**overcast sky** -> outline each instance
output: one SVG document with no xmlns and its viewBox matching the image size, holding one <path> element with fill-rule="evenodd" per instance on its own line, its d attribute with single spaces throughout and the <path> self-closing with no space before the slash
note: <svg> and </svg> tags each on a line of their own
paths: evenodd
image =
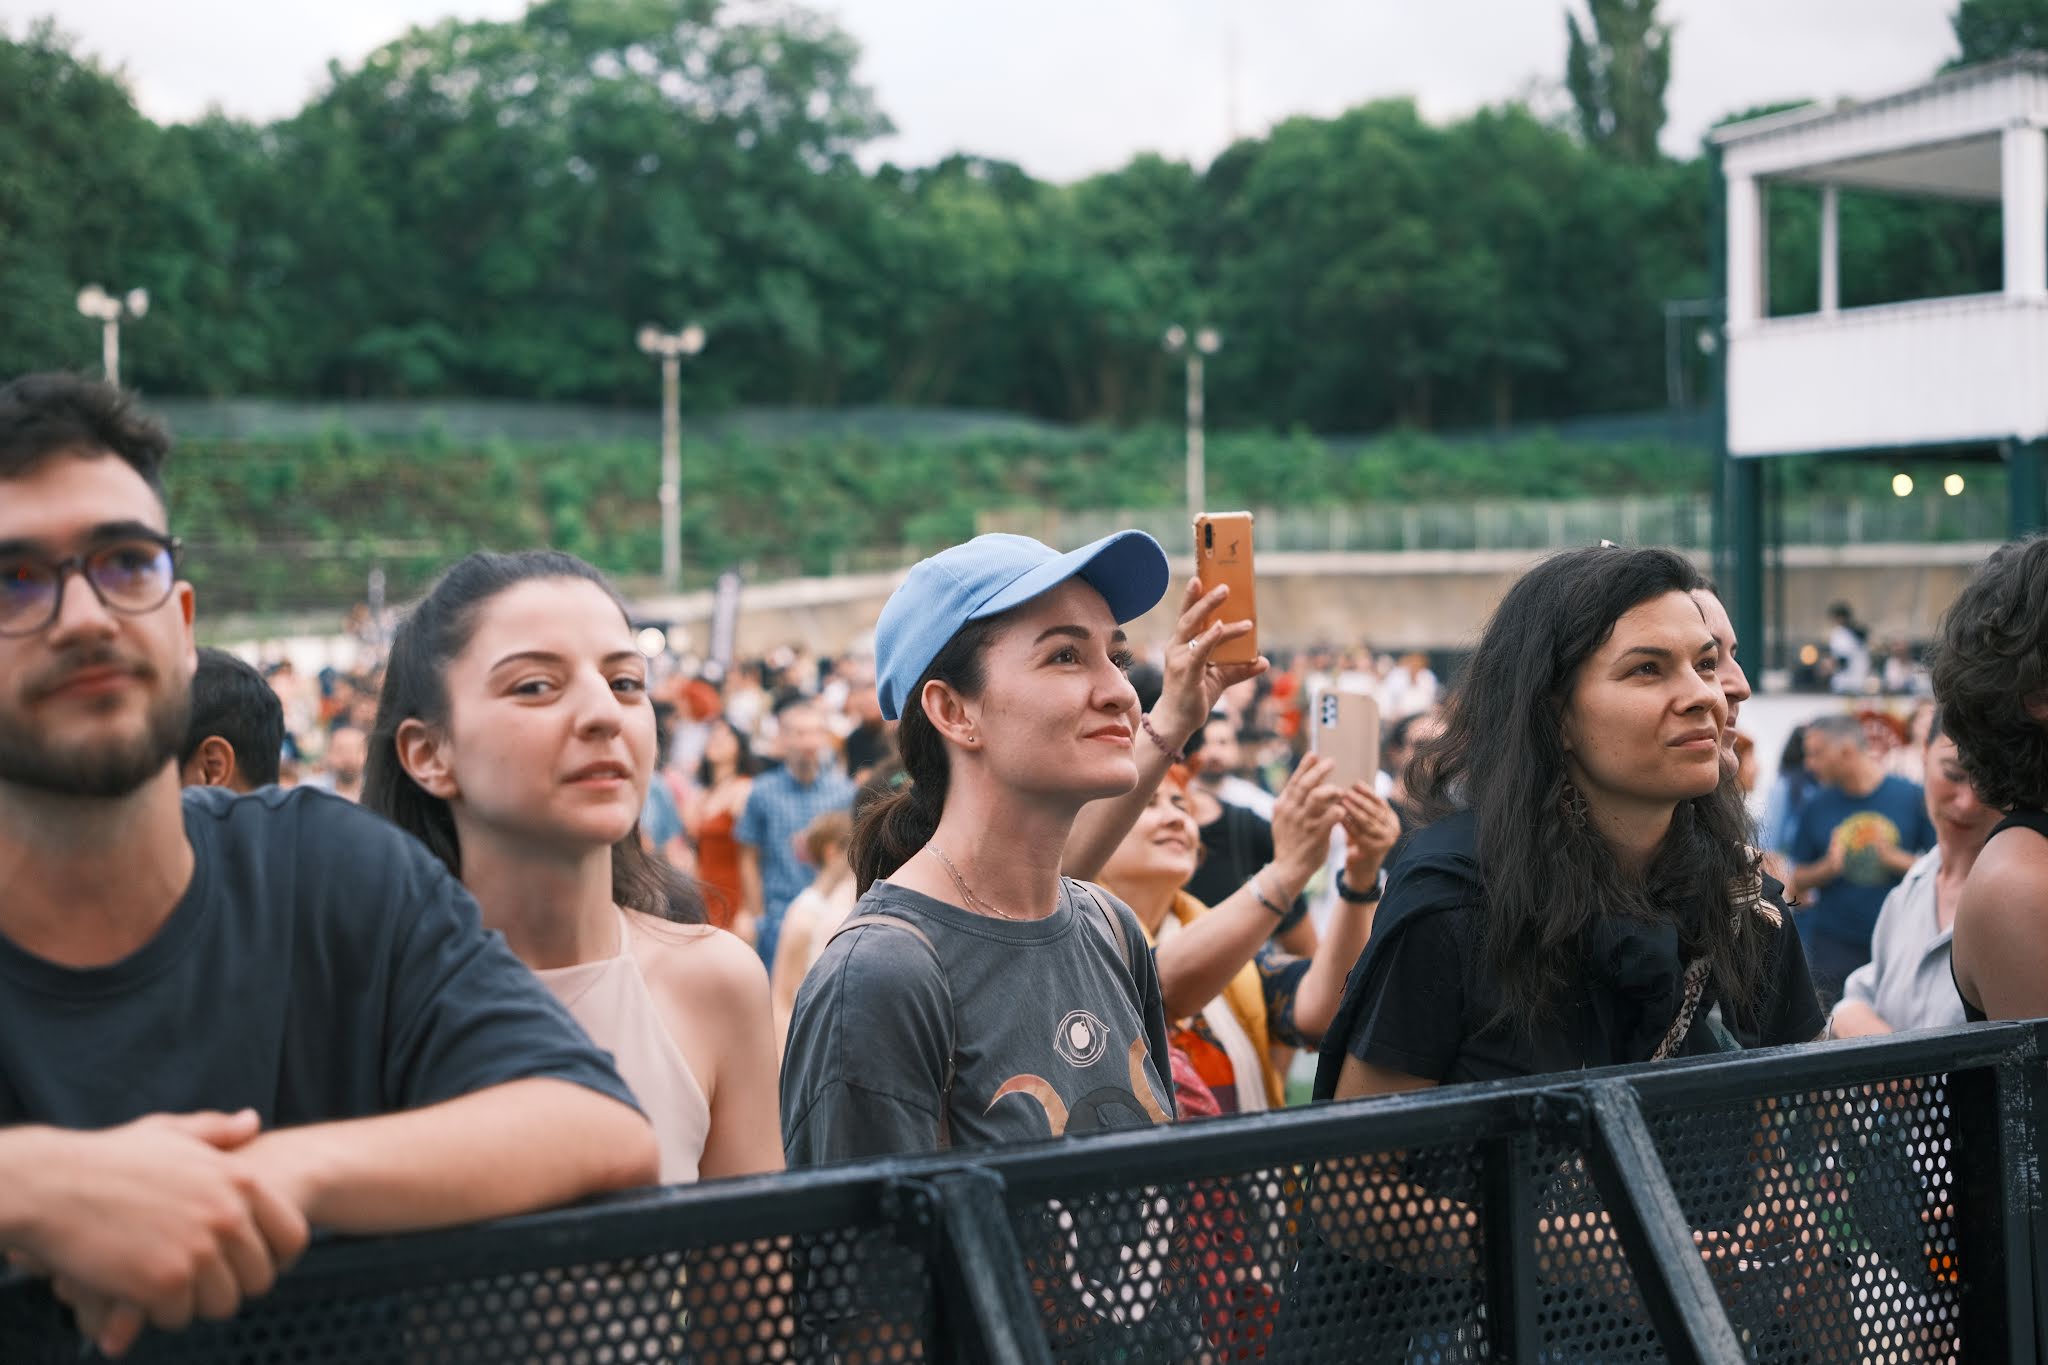
<svg viewBox="0 0 2048 1365">
<path fill-rule="evenodd" d="M 1017 162 L 1038 176 L 1063 181 L 1120 165 L 1141 149 L 1204 163 L 1236 133 L 1253 134 L 1294 113 L 1329 114 L 1373 98 L 1412 94 L 1431 117 L 1446 118 L 1517 96 L 1554 109 L 1562 99 L 1565 0 L 813 0 L 856 37 L 864 51 L 860 72 L 900 131 L 863 156 L 918 166 L 960 149 Z M 143 110 L 163 122 L 192 117 L 213 104 L 241 117 L 269 119 L 294 111 L 322 86 L 328 60 L 352 63 L 412 25 L 448 17 L 511 19 L 525 9 L 519 0 L 0 0 L 0 26 L 18 36 L 34 16 L 53 11 L 86 52 L 127 73 Z M 1666 0 L 1662 8 L 1677 28 L 1666 147 L 1683 155 L 1697 148 L 1702 131 L 1725 112 L 1792 98 L 1869 96 L 1920 82 L 1953 53 L 1949 0 Z"/>
</svg>

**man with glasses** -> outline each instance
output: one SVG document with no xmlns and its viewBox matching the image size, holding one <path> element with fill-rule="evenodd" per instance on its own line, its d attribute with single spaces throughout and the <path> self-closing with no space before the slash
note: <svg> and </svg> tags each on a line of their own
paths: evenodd
<svg viewBox="0 0 2048 1365">
<path fill-rule="evenodd" d="M 657 1156 L 650 1128 L 611 1067 L 497 937 L 484 934 L 473 901 L 427 852 L 371 815 L 318 792 L 179 790 L 194 659 L 192 586 L 180 581 L 159 480 L 168 440 L 107 385 L 43 374 L 0 387 L 0 1252 L 49 1276 L 88 1337 L 110 1355 L 124 1351 L 142 1329 L 228 1316 L 293 1261 L 314 1225 L 352 1232 L 392 1231 L 490 1218 L 653 1179 Z"/>
</svg>

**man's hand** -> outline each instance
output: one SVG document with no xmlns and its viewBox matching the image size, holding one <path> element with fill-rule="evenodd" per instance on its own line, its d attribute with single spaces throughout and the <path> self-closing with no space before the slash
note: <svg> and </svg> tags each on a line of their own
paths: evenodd
<svg viewBox="0 0 2048 1365">
<path fill-rule="evenodd" d="M 1838 1039 L 1881 1035 L 1893 1032 L 1892 1026 L 1869 1005 L 1859 1000 L 1843 1000 L 1835 1006 L 1831 1016 L 1831 1036 Z"/>
<path fill-rule="evenodd" d="M 1342 794 L 1341 817 L 1346 833 L 1345 883 L 1355 890 L 1368 891 L 1377 878 L 1386 857 L 1398 840 L 1401 832 L 1399 818 L 1388 803 L 1374 792 L 1368 783 L 1361 781 Z"/>
<path fill-rule="evenodd" d="M 1270 665 L 1264 656 L 1251 663 L 1211 663 L 1211 656 L 1220 644 L 1246 636 L 1256 629 L 1254 621 L 1220 622 L 1204 627 L 1204 622 L 1226 599 L 1230 591 L 1226 584 L 1204 592 L 1199 578 L 1191 579 L 1183 595 L 1182 610 L 1165 656 L 1161 694 L 1149 717 L 1165 741 L 1178 749 L 1202 726 L 1228 687 L 1266 672 Z"/>
<path fill-rule="evenodd" d="M 12 1132 L 5 1167 L 37 1172 L 21 1216 L 9 1221 L 10 1260 L 52 1278 L 54 1293 L 75 1308 L 82 1329 L 105 1355 L 120 1355 L 131 1346 L 145 1321 L 163 1329 L 182 1328 L 196 1315 L 219 1320 L 233 1315 L 245 1299 L 266 1292 L 303 1250 L 310 1234 L 305 1216 L 284 1192 L 237 1153 L 257 1136 L 259 1123 L 254 1111 L 150 1116 L 111 1130 L 84 1133 L 32 1127 Z"/>
</svg>

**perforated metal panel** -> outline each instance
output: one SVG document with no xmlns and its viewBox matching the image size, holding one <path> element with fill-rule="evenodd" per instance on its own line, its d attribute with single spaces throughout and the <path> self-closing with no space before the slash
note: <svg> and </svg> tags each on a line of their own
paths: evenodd
<svg viewBox="0 0 2048 1365">
<path fill-rule="evenodd" d="M 894 1160 L 655 1194 L 498 1225 L 388 1241 L 326 1245 L 237 1321 L 146 1338 L 136 1360 L 244 1365 L 719 1362 L 1055 1361 L 1622 1365 L 1681 1358 L 1801 1364 L 2035 1361 L 2042 1236 L 2037 1085 L 2044 1025 L 1992 1029 L 1377 1101 L 1008 1149 Z M 0 1365 L 44 1365 L 92 1358 L 42 1286 L 0 1283 Z"/>
<path fill-rule="evenodd" d="M 1731 1320 L 1759 1361 L 1881 1361 L 1888 1365 L 1971 1359 L 1961 1339 L 1961 1284 L 1967 1267 L 1957 1225 L 1956 1174 L 1970 1141 L 1954 1124 L 1944 1075 L 1934 1074 L 1649 1115 L 1650 1129 Z"/>
<path fill-rule="evenodd" d="M 796 1239 L 776 1238 L 599 1263 L 558 1266 L 442 1281 L 433 1267 L 421 1266 L 417 1288 L 314 1296 L 286 1287 L 228 1324 L 199 1324 L 181 1334 L 150 1333 L 131 1358 L 145 1363 L 231 1362 L 235 1365 L 465 1365 L 509 1361 L 546 1365 L 635 1365 L 642 1362 L 764 1362 L 828 1360 L 853 1365 L 887 1365 L 928 1359 L 933 1310 L 926 1258 L 885 1232 L 855 1230 Z M 43 1295 L 0 1295 L 0 1360 L 10 1365 L 75 1364 L 81 1357 L 81 1340 L 64 1325 L 67 1314 Z"/>
<path fill-rule="evenodd" d="M 1147 1184 L 1013 1206 L 1012 1221 L 1055 1360 L 1185 1361 L 1407 1359 L 1410 1348 L 1427 1350 L 1480 1341 L 1483 1292 L 1477 1221 L 1469 1204 L 1477 1187 L 1478 1151 L 1466 1143 L 1396 1155 L 1351 1156 L 1232 1171 L 1165 1186 Z"/>
</svg>

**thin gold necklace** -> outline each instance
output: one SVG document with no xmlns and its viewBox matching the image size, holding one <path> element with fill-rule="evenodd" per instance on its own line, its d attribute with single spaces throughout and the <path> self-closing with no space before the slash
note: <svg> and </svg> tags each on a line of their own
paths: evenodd
<svg viewBox="0 0 2048 1365">
<path fill-rule="evenodd" d="M 941 863 L 953 881 L 968 909 L 986 915 L 991 915 L 1015 922 L 1019 917 L 1008 914 L 977 896 L 967 885 L 958 869 L 948 857 L 934 846 L 928 844 L 924 849 Z"/>
</svg>

